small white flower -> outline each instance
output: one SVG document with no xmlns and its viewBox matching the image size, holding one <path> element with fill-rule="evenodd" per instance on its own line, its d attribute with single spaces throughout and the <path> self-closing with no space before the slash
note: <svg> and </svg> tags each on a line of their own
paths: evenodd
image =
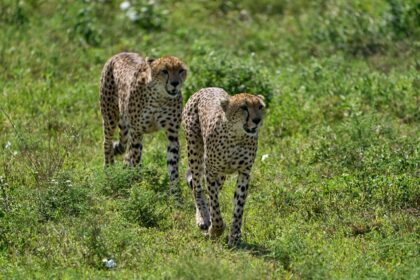
<svg viewBox="0 0 420 280">
<path fill-rule="evenodd" d="M 127 10 L 130 6 L 130 2 L 129 1 L 125 1 L 120 4 L 120 9 L 123 11 Z"/>
<path fill-rule="evenodd" d="M 11 146 L 12 145 L 10 141 L 6 141 L 8 142 L 5 144 L 5 149 L 9 149 Z"/>
<path fill-rule="evenodd" d="M 116 262 L 112 259 L 103 259 L 102 261 L 105 267 L 109 268 L 112 269 L 110 268 L 115 268 L 116 266 Z"/>
<path fill-rule="evenodd" d="M 264 161 L 270 156 L 268 154 L 264 154 L 264 156 L 263 154 L 261 160 Z"/>
</svg>

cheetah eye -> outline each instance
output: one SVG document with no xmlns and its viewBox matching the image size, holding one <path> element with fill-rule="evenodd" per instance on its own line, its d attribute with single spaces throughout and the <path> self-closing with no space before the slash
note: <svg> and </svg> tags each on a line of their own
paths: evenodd
<svg viewBox="0 0 420 280">
<path fill-rule="evenodd" d="M 166 75 L 169 74 L 168 70 L 164 69 L 163 71 L 162 69 L 162 73 Z"/>
<path fill-rule="evenodd" d="M 259 110 L 262 110 L 263 109 L 263 105 L 259 105 Z"/>
</svg>

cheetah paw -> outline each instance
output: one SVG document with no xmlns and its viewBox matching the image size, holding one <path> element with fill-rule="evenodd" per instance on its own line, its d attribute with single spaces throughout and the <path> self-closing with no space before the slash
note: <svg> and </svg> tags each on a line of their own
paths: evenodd
<svg viewBox="0 0 420 280">
<path fill-rule="evenodd" d="M 229 237 L 228 242 L 228 246 L 231 247 L 238 247 L 240 244 L 241 237 L 240 234 L 233 234 L 232 236 L 232 233 Z"/>
<path fill-rule="evenodd" d="M 209 228 L 210 224 L 210 219 L 208 215 L 204 215 L 204 218 L 201 214 L 199 210 L 197 210 L 196 213 L 196 223 L 198 227 L 202 230 L 207 230 Z"/>
<path fill-rule="evenodd" d="M 225 228 L 225 224 L 223 223 L 222 225 L 218 225 L 218 226 L 211 225 L 208 231 L 209 235 L 211 238 L 215 238 L 220 236 L 222 235 Z"/>
</svg>

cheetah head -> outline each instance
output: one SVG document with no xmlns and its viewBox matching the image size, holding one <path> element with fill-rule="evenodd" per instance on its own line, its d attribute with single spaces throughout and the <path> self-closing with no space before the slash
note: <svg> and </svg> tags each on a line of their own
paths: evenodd
<svg viewBox="0 0 420 280">
<path fill-rule="evenodd" d="M 221 105 L 224 111 L 229 122 L 232 122 L 234 128 L 237 132 L 241 133 L 245 132 L 245 134 L 255 137 L 257 136 L 259 127 L 261 126 L 264 115 L 264 107 L 265 109 L 264 97 L 261 95 L 253 95 L 245 93 L 240 93 L 242 94 L 237 94 L 221 101 Z"/>
<path fill-rule="evenodd" d="M 159 89 L 159 92 L 163 93 L 167 96 L 174 98 L 180 94 L 182 85 L 186 78 L 187 72 L 187 67 L 181 60 L 176 57 L 172 56 L 167 56 L 154 60 L 148 60 L 151 66 L 152 72 L 152 78 L 156 83 Z"/>
</svg>

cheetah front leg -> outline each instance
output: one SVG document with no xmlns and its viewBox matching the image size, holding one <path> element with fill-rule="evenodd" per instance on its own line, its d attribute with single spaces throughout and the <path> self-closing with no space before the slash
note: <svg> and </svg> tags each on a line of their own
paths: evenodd
<svg viewBox="0 0 420 280">
<path fill-rule="evenodd" d="M 142 153 L 142 144 L 143 134 L 141 131 L 132 129 L 130 131 L 130 136 L 131 140 L 130 144 L 128 148 L 128 152 L 124 160 L 125 164 L 132 167 L 138 165 L 140 165 L 141 161 Z"/>
<path fill-rule="evenodd" d="M 170 192 L 181 204 L 182 200 L 182 196 L 179 185 L 179 148 L 178 131 L 174 131 L 173 129 L 166 130 L 166 135 L 168 140 L 167 151 L 167 163 L 168 173 L 170 180 Z"/>
<path fill-rule="evenodd" d="M 220 177 L 212 174 L 206 173 L 206 182 L 209 194 L 210 213 L 211 225 L 209 229 L 209 233 L 210 237 L 216 237 L 220 236 L 223 232 L 225 228 L 225 223 L 224 225 L 223 219 L 221 215 L 219 203 L 219 191 L 221 187 L 220 184 L 222 181 Z"/>
<path fill-rule="evenodd" d="M 239 245 L 241 236 L 241 230 L 243 211 L 247 195 L 249 180 L 249 173 L 239 173 L 237 183 L 236 189 L 234 195 L 234 205 L 233 220 L 231 229 L 228 242 L 228 246 L 235 246 Z"/>
</svg>

